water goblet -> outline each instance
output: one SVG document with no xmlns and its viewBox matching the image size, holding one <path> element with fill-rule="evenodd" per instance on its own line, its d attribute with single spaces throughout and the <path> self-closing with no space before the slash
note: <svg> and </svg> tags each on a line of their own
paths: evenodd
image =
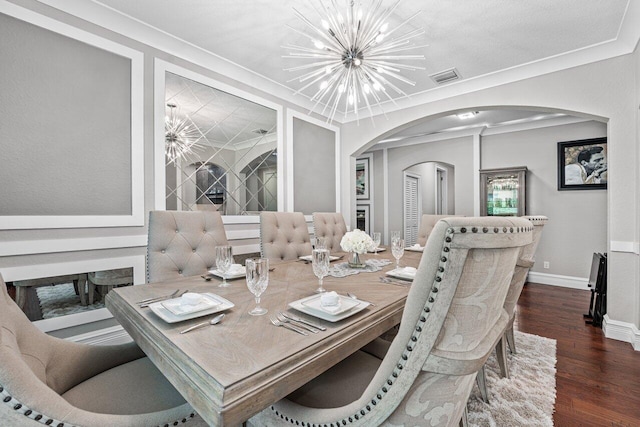
<svg viewBox="0 0 640 427">
<path fill-rule="evenodd" d="M 256 316 L 265 314 L 269 311 L 264 308 L 260 307 L 260 298 L 262 294 L 267 288 L 269 279 L 269 264 L 268 259 L 262 258 L 258 258 L 256 259 L 247 259 L 245 264 L 246 266 L 246 277 L 247 287 L 254 296 L 257 305 L 247 313 Z"/>
<path fill-rule="evenodd" d="M 233 260 L 232 251 L 232 247 L 228 245 L 222 245 L 216 247 L 215 251 L 216 259 L 216 269 L 222 274 L 223 280 L 219 285 L 219 287 L 227 287 L 231 285 L 226 279 L 226 274 L 232 264 Z"/>
<path fill-rule="evenodd" d="M 396 260 L 396 269 L 400 268 L 400 266 L 399 262 L 404 253 L 405 242 L 404 239 L 399 238 L 397 239 L 392 241 L 392 254 Z"/>
<path fill-rule="evenodd" d="M 326 237 L 319 237 L 317 236 L 313 239 L 315 239 L 313 246 L 312 244 L 313 249 L 326 249 Z"/>
<path fill-rule="evenodd" d="M 391 231 L 391 243 L 392 243 L 396 240 L 400 239 L 401 233 L 400 235 L 400 231 Z"/>
<path fill-rule="evenodd" d="M 371 235 L 373 241 L 375 246 L 374 250 L 376 257 L 378 254 L 378 249 L 380 245 L 381 241 L 381 233 L 379 232 L 372 232 Z"/>
<path fill-rule="evenodd" d="M 327 291 L 323 287 L 323 278 L 328 275 L 329 265 L 329 250 L 325 249 L 314 249 L 312 252 L 312 265 L 314 274 L 318 277 L 319 281 L 319 287 L 315 291 L 315 293 L 322 293 Z"/>
</svg>

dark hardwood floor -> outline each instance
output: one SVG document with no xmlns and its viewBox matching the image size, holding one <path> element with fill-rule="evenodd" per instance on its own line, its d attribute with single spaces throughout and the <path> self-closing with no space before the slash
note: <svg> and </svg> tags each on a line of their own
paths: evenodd
<svg viewBox="0 0 640 427">
<path fill-rule="evenodd" d="M 605 338 L 601 328 L 585 324 L 582 314 L 588 312 L 590 294 L 589 290 L 578 290 L 530 283 L 525 286 L 518 303 L 517 330 L 550 338 L 557 339 L 557 364 L 556 385 L 557 393 L 554 416 L 554 426 L 559 427 L 584 426 L 640 426 L 640 351 L 634 351 L 631 344 Z"/>
</svg>

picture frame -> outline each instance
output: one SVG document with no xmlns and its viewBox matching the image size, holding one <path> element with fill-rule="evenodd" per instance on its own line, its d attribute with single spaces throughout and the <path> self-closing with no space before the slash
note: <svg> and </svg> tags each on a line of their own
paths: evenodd
<svg viewBox="0 0 640 427">
<path fill-rule="evenodd" d="M 580 140 L 559 142 L 557 146 L 558 168 L 558 191 L 575 190 L 590 190 L 607 189 L 607 173 L 608 169 L 607 160 L 607 137 Z"/>
<path fill-rule="evenodd" d="M 356 160 L 356 189 L 356 199 L 361 200 L 370 200 L 370 169 L 369 158 L 360 158 Z"/>
<path fill-rule="evenodd" d="M 356 228 L 370 235 L 370 205 L 357 205 L 356 210 Z"/>
</svg>

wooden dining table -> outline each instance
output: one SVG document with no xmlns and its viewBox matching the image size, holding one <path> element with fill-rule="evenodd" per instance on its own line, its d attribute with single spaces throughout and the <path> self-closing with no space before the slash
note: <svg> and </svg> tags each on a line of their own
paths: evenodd
<svg viewBox="0 0 640 427">
<path fill-rule="evenodd" d="M 217 287 L 221 280 L 215 279 L 208 281 L 198 276 L 158 283 L 117 288 L 106 296 L 106 306 L 134 340 L 205 421 L 214 426 L 238 425 L 271 404 L 281 399 L 399 323 L 411 282 L 399 280 L 383 282 L 381 278 L 396 265 L 388 249 L 376 255 L 368 253 L 365 258 L 389 259 L 394 262 L 376 272 L 365 272 L 340 278 L 325 277 L 324 288 L 342 294 L 353 293 L 360 299 L 374 304 L 340 321 L 329 321 L 291 309 L 289 303 L 312 295 L 318 284 L 310 263 L 299 261 L 272 262 L 268 288 L 261 298 L 261 306 L 269 310 L 268 315 L 254 316 L 247 313 L 255 306 L 254 296 L 249 292 L 244 278 L 231 279 L 229 287 Z M 200 293 L 209 292 L 231 301 L 235 306 L 227 310 L 221 323 L 180 334 L 187 327 L 212 318 L 214 314 L 170 324 L 147 308 L 141 308 L 137 302 L 146 298 L 168 294 L 177 289 Z M 324 327 L 325 331 L 303 335 L 281 327 L 276 327 L 269 321 L 280 310 Z M 401 265 L 417 267 L 422 253 L 406 251 Z"/>
</svg>

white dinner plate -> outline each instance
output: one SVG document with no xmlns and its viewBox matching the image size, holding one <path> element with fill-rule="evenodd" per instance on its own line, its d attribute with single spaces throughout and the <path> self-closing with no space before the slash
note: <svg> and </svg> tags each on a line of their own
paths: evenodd
<svg viewBox="0 0 640 427">
<path fill-rule="evenodd" d="M 247 267 L 243 266 L 241 268 L 235 269 L 231 271 L 228 271 L 225 275 L 227 280 L 237 279 L 240 278 L 244 278 L 246 275 L 246 268 Z M 220 278 L 223 278 L 223 274 L 216 269 L 213 269 L 208 271 L 211 274 L 216 276 Z"/>
<path fill-rule="evenodd" d="M 307 255 L 305 256 L 300 256 L 299 259 L 302 260 L 309 262 L 312 262 L 312 255 Z M 340 256 L 331 256 L 330 254 L 329 258 L 330 262 L 333 261 L 343 258 Z"/>
<path fill-rule="evenodd" d="M 289 303 L 289 307 L 309 315 L 331 322 L 337 322 L 353 315 L 361 311 L 371 304 L 368 302 L 351 299 L 356 305 L 349 309 L 337 315 L 330 314 L 322 310 L 315 309 L 307 305 L 308 301 L 315 299 L 319 299 L 319 295 L 314 295 Z M 341 298 L 350 299 L 346 297 L 341 296 Z"/>
<path fill-rule="evenodd" d="M 377 248 L 376 250 L 368 251 L 368 253 L 375 253 L 382 252 L 386 250 L 386 248 L 382 247 Z"/>
<path fill-rule="evenodd" d="M 226 299 L 217 295 L 210 293 L 202 293 L 203 296 L 212 300 L 216 305 L 208 309 L 203 310 L 181 315 L 175 315 L 162 304 L 168 301 L 162 301 L 150 304 L 149 307 L 151 311 L 167 323 L 174 323 L 199 317 L 227 310 L 235 306 L 233 303 Z"/>
<path fill-rule="evenodd" d="M 400 269 L 396 269 L 386 272 L 385 274 L 389 276 L 401 279 L 406 280 L 412 281 L 415 277 L 416 272 L 415 269 L 408 270 L 405 268 L 398 268 Z"/>
<path fill-rule="evenodd" d="M 405 247 L 404 251 L 422 252 L 424 251 L 424 247 L 420 246 L 411 246 L 409 247 Z"/>
</svg>

